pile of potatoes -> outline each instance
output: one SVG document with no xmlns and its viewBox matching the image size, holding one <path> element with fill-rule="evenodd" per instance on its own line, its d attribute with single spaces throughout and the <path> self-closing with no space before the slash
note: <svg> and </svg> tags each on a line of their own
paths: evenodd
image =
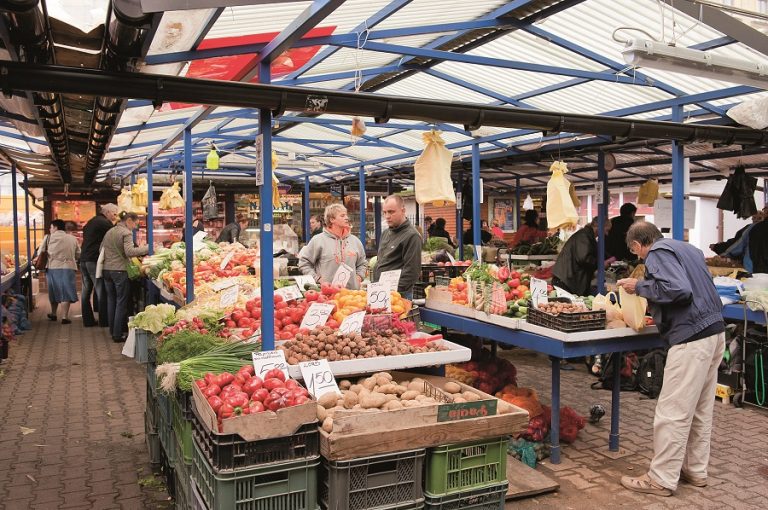
<svg viewBox="0 0 768 510">
<path fill-rule="evenodd" d="M 364 334 L 355 333 L 343 334 L 328 327 L 322 327 L 307 333 L 297 333 L 294 340 L 289 340 L 277 348 L 283 350 L 288 364 L 295 365 L 301 362 L 313 360 L 326 359 L 331 362 L 382 356 L 411 354 L 437 351 L 447 349 L 437 342 L 430 342 L 422 347 L 410 344 L 405 337 L 391 330 L 385 330 L 381 332 L 372 331 Z"/>
<path fill-rule="evenodd" d="M 317 412 L 318 419 L 322 424 L 322 429 L 329 433 L 333 430 L 333 418 L 336 412 L 346 410 L 365 412 L 389 411 L 413 407 L 428 406 L 446 402 L 467 402 L 481 400 L 481 396 L 471 391 L 462 392 L 461 386 L 454 382 L 447 382 L 436 397 L 427 394 L 427 387 L 423 379 L 416 377 L 409 380 L 395 381 L 389 372 L 381 372 L 358 380 L 355 385 L 349 380 L 342 380 L 337 383 L 343 395 L 328 392 L 318 399 Z"/>
</svg>

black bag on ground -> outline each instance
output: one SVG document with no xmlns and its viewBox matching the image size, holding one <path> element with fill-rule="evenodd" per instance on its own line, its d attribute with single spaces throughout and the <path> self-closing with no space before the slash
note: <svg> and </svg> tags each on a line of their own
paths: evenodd
<svg viewBox="0 0 768 510">
<path fill-rule="evenodd" d="M 640 358 L 637 373 L 637 378 L 638 390 L 652 399 L 657 398 L 660 393 L 663 383 L 664 370 L 666 361 L 667 354 L 666 349 L 653 349 Z"/>
<path fill-rule="evenodd" d="M 594 389 L 613 389 L 614 376 L 616 369 L 620 370 L 620 391 L 633 391 L 637 390 L 637 371 L 639 364 L 638 357 L 633 351 L 620 356 L 618 352 L 604 355 L 602 359 L 602 369 L 599 375 L 599 380 L 590 386 Z"/>
</svg>

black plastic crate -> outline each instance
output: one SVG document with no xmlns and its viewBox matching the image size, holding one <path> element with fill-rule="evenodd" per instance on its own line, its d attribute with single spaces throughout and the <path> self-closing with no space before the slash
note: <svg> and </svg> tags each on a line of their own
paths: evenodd
<svg viewBox="0 0 768 510">
<path fill-rule="evenodd" d="M 177 388 L 175 397 L 182 417 L 186 420 L 192 420 L 194 415 L 193 414 L 193 406 L 192 401 L 193 399 L 191 391 L 184 391 Z"/>
<path fill-rule="evenodd" d="M 148 360 L 146 364 L 147 376 L 147 380 L 148 384 L 151 389 L 153 394 L 156 395 L 157 391 L 157 378 L 155 370 L 156 370 L 156 358 L 157 352 L 155 348 L 148 348 Z"/>
<path fill-rule="evenodd" d="M 508 488 L 508 481 L 502 483 L 483 488 L 436 497 L 432 497 L 428 494 L 425 495 L 425 510 L 503 510 L 505 505 L 505 498 Z"/>
<path fill-rule="evenodd" d="M 597 330 L 603 330 L 606 326 L 606 314 L 605 310 L 574 313 L 562 313 L 558 315 L 554 315 L 543 312 L 533 307 L 529 307 L 527 317 L 528 323 L 564 332 L 577 332 Z"/>
<path fill-rule="evenodd" d="M 426 293 L 425 291 L 428 286 L 432 284 L 428 283 L 422 282 L 416 282 L 413 286 L 413 299 L 426 299 Z"/>
<path fill-rule="evenodd" d="M 422 506 L 424 499 L 422 479 L 426 449 L 421 449 L 344 461 L 336 461 L 322 460 L 319 490 L 319 499 L 322 510 L 367 510 L 372 509 L 403 510 Z"/>
<path fill-rule="evenodd" d="M 436 277 L 441 276 L 448 276 L 448 268 L 434 264 L 422 264 L 421 269 L 421 276 L 420 281 L 429 284 L 434 284 Z"/>
<path fill-rule="evenodd" d="M 195 443 L 215 473 L 243 471 L 263 466 L 267 464 L 291 462 L 306 459 L 317 458 L 320 454 L 320 445 L 318 428 L 316 423 L 303 425 L 297 432 L 290 436 L 273 438 L 257 441 L 247 441 L 237 434 L 214 434 L 206 429 L 196 411 L 193 407 L 192 432 Z"/>
</svg>

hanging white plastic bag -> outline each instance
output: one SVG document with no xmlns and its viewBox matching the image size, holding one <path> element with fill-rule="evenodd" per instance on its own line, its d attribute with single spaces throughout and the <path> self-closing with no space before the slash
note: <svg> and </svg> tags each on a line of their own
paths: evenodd
<svg viewBox="0 0 768 510">
<path fill-rule="evenodd" d="M 566 178 L 564 174 L 568 172 L 567 165 L 561 161 L 556 161 L 551 166 L 552 176 L 547 184 L 547 203 L 546 208 L 548 228 L 551 229 L 575 225 L 578 221 L 578 214 L 570 193 L 570 183 Z"/>
<path fill-rule="evenodd" d="M 440 135 L 440 131 L 432 131 L 423 133 L 422 137 L 425 144 L 424 150 L 417 160 L 414 166 L 415 180 L 415 198 L 420 205 L 431 204 L 437 207 L 455 204 L 456 199 L 451 178 L 451 164 L 453 156 L 452 152 L 445 148 L 445 142 Z"/>
<path fill-rule="evenodd" d="M 528 193 L 524 201 L 523 206 L 523 210 L 530 210 L 534 209 L 534 203 L 530 193 Z"/>
<path fill-rule="evenodd" d="M 123 211 L 128 212 L 133 212 L 133 200 L 131 190 L 128 188 L 123 188 L 120 194 L 117 199 L 118 213 Z"/>
<path fill-rule="evenodd" d="M 163 210 L 167 210 L 179 208 L 184 206 L 184 201 L 180 194 L 178 182 L 173 182 L 172 186 L 164 190 L 159 200 L 158 209 Z"/>
</svg>

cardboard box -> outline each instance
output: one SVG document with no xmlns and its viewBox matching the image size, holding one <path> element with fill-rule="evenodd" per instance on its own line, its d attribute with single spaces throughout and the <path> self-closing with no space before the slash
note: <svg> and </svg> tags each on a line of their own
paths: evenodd
<svg viewBox="0 0 768 510">
<path fill-rule="evenodd" d="M 730 387 L 726 385 L 722 384 L 717 384 L 715 396 L 720 398 L 724 400 L 730 398 L 730 396 L 734 395 L 734 390 Z"/>
<path fill-rule="evenodd" d="M 317 422 L 316 400 L 312 400 L 303 404 L 287 408 L 280 409 L 276 412 L 268 411 L 226 419 L 222 423 L 222 433 L 218 429 L 216 415 L 197 385 L 192 384 L 193 403 L 202 421 L 203 426 L 210 432 L 217 435 L 224 434 L 237 434 L 247 441 L 255 441 L 277 437 L 282 437 L 294 434 L 303 425 Z"/>
</svg>

